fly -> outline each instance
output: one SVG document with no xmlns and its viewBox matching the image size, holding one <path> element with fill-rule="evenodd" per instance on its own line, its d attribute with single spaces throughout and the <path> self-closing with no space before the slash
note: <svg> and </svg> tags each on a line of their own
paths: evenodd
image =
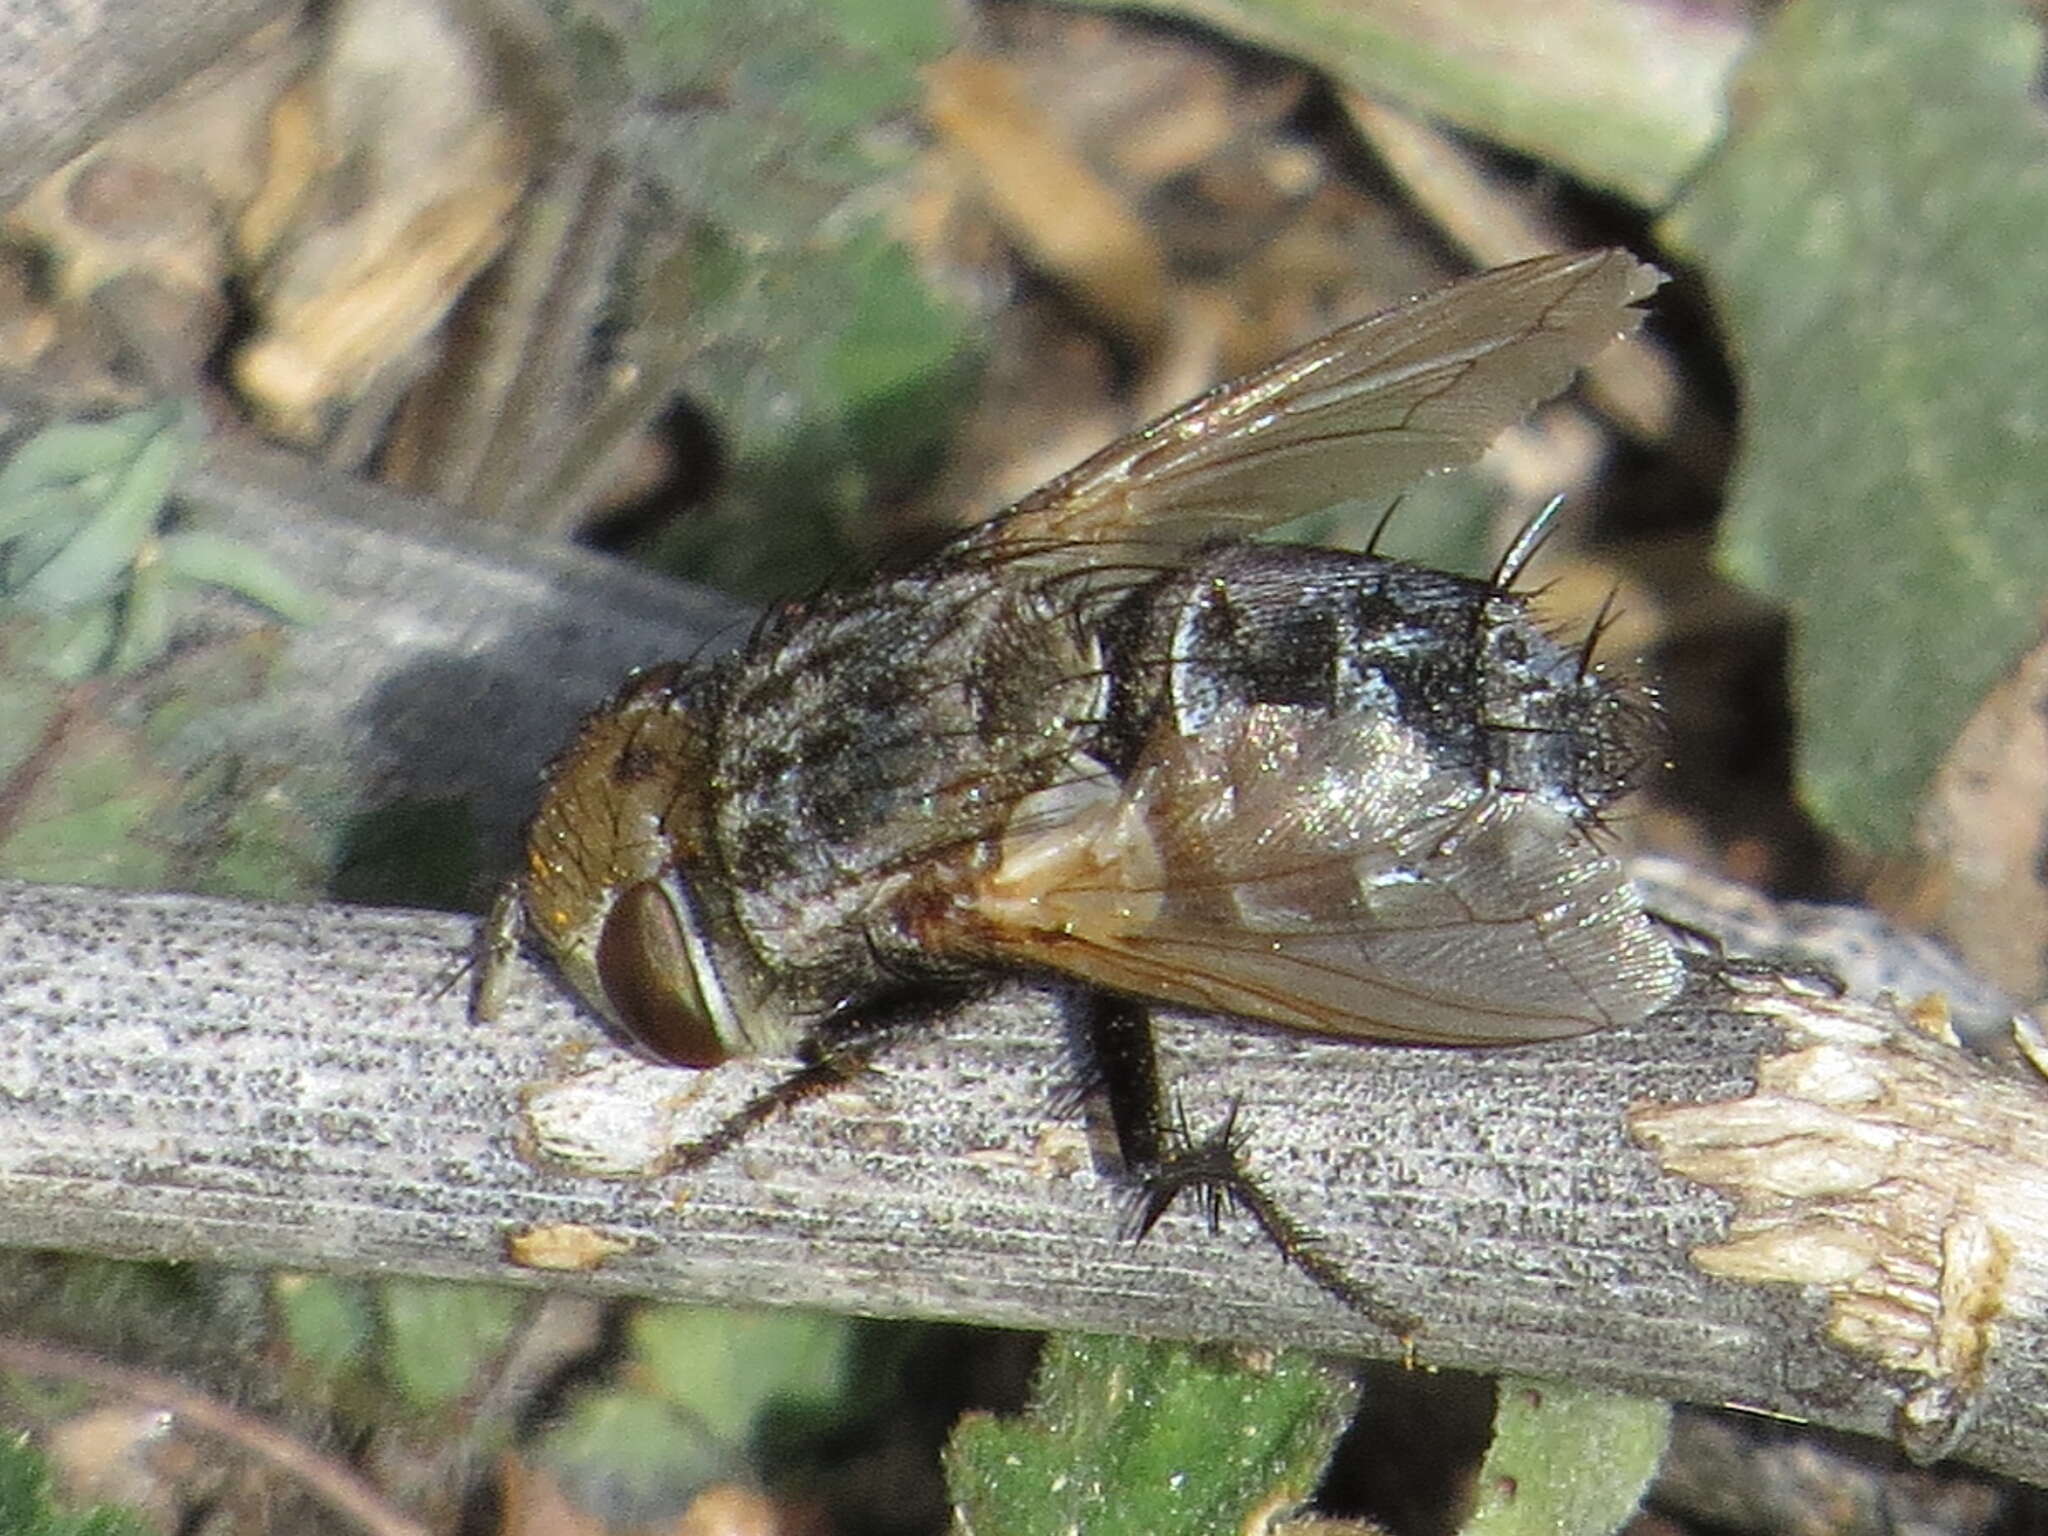
<svg viewBox="0 0 2048 1536">
<path fill-rule="evenodd" d="M 1380 497 L 1466 461 L 1636 324 L 1659 274 L 1621 251 L 1546 257 L 1491 271 L 1342 328 L 1135 431 L 905 572 L 780 607 L 737 655 L 635 673 L 549 769 L 520 874 L 502 893 L 487 929 L 476 1012 L 494 1012 L 522 934 L 535 939 L 582 999 L 647 1054 L 685 1068 L 794 1052 L 806 1065 L 679 1159 L 701 1164 L 777 1109 L 843 1079 L 918 1016 L 906 995 L 1017 972 L 1084 984 L 1091 1059 L 1148 1229 L 1181 1193 L 1248 1212 L 1289 1259 L 1348 1304 L 1388 1317 L 1265 1192 L 1244 1165 L 1234 1122 L 1198 1138 L 1166 1112 L 1148 1005 L 1182 1006 L 1347 1040 L 1486 1045 L 1550 1039 L 1641 1019 L 1676 994 L 1680 964 L 1597 831 L 1644 757 L 1646 699 L 1544 630 L 1513 583 L 1531 542 L 1525 538 L 1490 582 L 1380 556 L 1247 541 L 1252 534 L 1341 500 Z"/>
</svg>

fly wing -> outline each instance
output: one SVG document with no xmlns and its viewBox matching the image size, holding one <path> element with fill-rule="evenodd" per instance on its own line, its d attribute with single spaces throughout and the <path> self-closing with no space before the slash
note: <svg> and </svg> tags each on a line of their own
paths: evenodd
<svg viewBox="0 0 2048 1536">
<path fill-rule="evenodd" d="M 1323 1034 L 1464 1044 L 1548 1039 L 1642 1018 L 1675 995 L 1681 975 L 1673 949 L 1645 915 L 1622 867 L 1561 810 L 1534 796 L 1476 789 L 1458 776 L 1434 772 L 1389 723 L 1302 737 L 1299 721 L 1254 705 L 1233 726 L 1160 742 L 1124 786 L 1105 776 L 1077 780 L 1020 808 L 998 858 L 968 901 L 973 946 L 992 957 L 1060 971 L 1115 990 Z"/>
<path fill-rule="evenodd" d="M 1635 302 L 1650 295 L 1663 276 L 1622 250 L 1608 249 L 1543 257 L 1484 273 L 1331 332 L 1263 369 L 1231 381 L 1116 442 L 1029 496 L 987 526 L 983 537 L 1016 551 L 1123 540 L 1172 547 L 1246 535 L 1345 500 L 1391 496 L 1429 474 L 1476 460 L 1503 430 L 1567 385 L 1578 369 L 1641 322 Z"/>
</svg>

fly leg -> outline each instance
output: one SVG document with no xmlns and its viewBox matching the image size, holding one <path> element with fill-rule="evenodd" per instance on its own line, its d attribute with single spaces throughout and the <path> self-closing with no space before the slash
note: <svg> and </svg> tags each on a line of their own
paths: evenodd
<svg viewBox="0 0 2048 1536">
<path fill-rule="evenodd" d="M 931 1024 L 938 1007 L 929 991 L 920 996 L 890 999 L 862 1011 L 825 1020 L 801 1046 L 797 1068 L 741 1106 L 705 1135 L 672 1150 L 662 1164 L 660 1172 L 689 1172 L 702 1167 L 729 1152 L 766 1123 L 808 1101 L 854 1080 L 867 1070 L 873 1059 L 891 1044 Z"/>
<path fill-rule="evenodd" d="M 1088 1041 L 1096 1072 L 1107 1095 L 1111 1121 L 1127 1173 L 1139 1189 L 1129 1222 L 1134 1236 L 1141 1241 L 1184 1193 L 1192 1193 L 1213 1232 L 1228 1208 L 1249 1216 L 1286 1261 L 1343 1304 L 1405 1339 L 1419 1329 L 1419 1321 L 1392 1308 L 1369 1292 L 1324 1250 L 1320 1237 L 1297 1221 L 1242 1165 L 1243 1136 L 1235 1104 L 1215 1131 L 1197 1139 L 1178 1109 L 1169 1119 L 1160 1077 L 1150 1008 L 1133 1000 L 1098 994 L 1087 1003 Z"/>
</svg>

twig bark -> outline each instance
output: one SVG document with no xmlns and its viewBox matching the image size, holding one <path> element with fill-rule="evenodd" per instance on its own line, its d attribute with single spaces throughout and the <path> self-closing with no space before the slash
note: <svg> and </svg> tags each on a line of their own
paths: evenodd
<svg viewBox="0 0 2048 1536">
<path fill-rule="evenodd" d="M 534 979 L 498 1027 L 474 1027 L 448 979 L 469 937 L 465 920 L 433 915 L 0 886 L 0 1228 L 19 1241 L 127 1255 L 540 1282 L 606 1292 L 1294 1344 L 1380 1355 L 1402 1349 L 1284 1267 L 1248 1231 L 1176 1215 L 1139 1248 L 1119 1236 L 1120 1197 L 1076 1124 L 1051 1110 L 1067 1074 L 1058 998 L 1021 985 L 949 1014 L 863 1081 L 766 1128 L 737 1155 L 685 1180 L 634 1174 L 767 1081 L 770 1063 L 693 1076 L 636 1062 L 604 1043 L 557 989 Z M 1193 1018 L 1166 1030 L 1170 1065 L 1198 1125 L 1241 1104 L 1258 1172 L 1367 1284 L 1426 1322 L 1413 1348 L 1421 1361 L 1562 1376 L 1695 1401 L 1738 1401 L 1871 1433 L 1893 1430 L 1902 1404 L 1950 1392 L 1943 1442 L 2000 1469 L 2048 1476 L 2038 1224 L 2031 1212 L 1972 1199 L 1991 1184 L 1947 1189 L 1953 1212 L 1995 1232 L 1995 1286 L 1957 1299 L 1979 1348 L 1960 1370 L 1892 1353 L 1883 1365 L 1825 1339 L 1832 1299 L 1820 1274 L 1804 1290 L 1708 1278 L 1687 1253 L 1730 1236 L 1726 1203 L 1696 1182 L 1664 1173 L 1627 1131 L 1664 1107 L 1732 1101 L 1723 1121 L 1742 1126 L 1757 1061 L 1809 1026 L 1895 1039 L 1881 1012 L 1772 981 L 1733 999 L 1705 985 L 1644 1026 L 1561 1044 L 1491 1052 L 1362 1048 Z M 1960 1123 L 2010 1161 L 1998 1190 L 2043 1183 L 2035 1084 L 1932 1044 L 1916 1054 L 1945 1068 L 1925 1091 L 1949 1106 L 1915 1147 L 1895 1120 L 1881 1130 L 1893 1167 L 1985 1172 L 1930 1151 Z M 1899 1306 L 1943 1313 L 1939 1247 L 1893 1267 Z M 578 1231 L 596 1235 L 595 1269 L 538 1272 L 513 1260 Z"/>
</svg>

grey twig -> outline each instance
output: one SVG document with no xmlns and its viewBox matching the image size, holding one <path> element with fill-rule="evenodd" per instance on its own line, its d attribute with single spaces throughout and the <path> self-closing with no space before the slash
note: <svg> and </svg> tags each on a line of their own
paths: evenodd
<svg viewBox="0 0 2048 1536">
<path fill-rule="evenodd" d="M 1123 1192 L 1099 1170 L 1085 1127 L 1053 1111 L 1068 1073 L 1058 996 L 1020 984 L 948 1013 L 859 1082 L 769 1126 L 734 1156 L 685 1179 L 638 1173 L 769 1081 L 774 1063 L 690 1075 L 625 1057 L 537 973 L 497 1026 L 473 1026 L 450 979 L 470 937 L 467 920 L 426 914 L 16 886 L 0 891 L 0 1228 L 36 1245 L 235 1263 L 501 1279 L 657 1296 L 1294 1344 L 1381 1355 L 1403 1348 L 1289 1270 L 1247 1230 L 1175 1214 L 1141 1247 L 1119 1237 Z M 1389 1303 L 1424 1319 L 1412 1348 L 1421 1361 L 1562 1376 L 1694 1401 L 1741 1401 L 1871 1433 L 1891 1431 L 1902 1404 L 1952 1386 L 1956 1411 L 1943 1421 L 1974 1458 L 2021 1473 L 2048 1471 L 2036 1232 L 2025 1213 L 1984 1213 L 1970 1230 L 1997 1248 L 1994 1293 L 1963 1295 L 1973 1356 L 1875 1363 L 1829 1340 L 1828 1275 L 1785 1273 L 1809 1289 L 1706 1277 L 1687 1254 L 1729 1238 L 1728 1206 L 1702 1185 L 1668 1174 L 1629 1136 L 1630 1117 L 1707 1103 L 1740 1128 L 1759 1060 L 1784 1050 L 1799 1018 L 1848 1006 L 1800 988 L 1762 982 L 1734 1000 L 1705 985 L 1641 1027 L 1565 1043 L 1487 1052 L 1359 1047 L 1196 1018 L 1168 1021 L 1168 1063 L 1198 1125 L 1242 1105 L 1253 1166 L 1338 1260 Z M 2038 1139 L 2016 1112 L 2036 1087 L 1940 1045 L 1949 1109 L 1923 1126 L 1975 1125 L 2011 1162 L 2000 1188 L 2042 1183 Z M 1937 1247 L 1894 1276 L 1939 1325 L 1942 1258 Z M 1766 1147 L 1741 1201 L 1777 1199 Z M 1873 1129 L 1911 1166 L 1907 1134 L 1888 1122 Z M 1858 1116 L 1836 1104 L 1830 1122 L 1853 1143 Z M 1883 1013 L 1864 1009 L 1855 1026 L 1887 1039 Z M 1772 1133 L 1799 1146 L 1797 1112 Z M 1982 1177 L 1984 1165 L 1949 1162 L 1953 1177 Z"/>
</svg>

